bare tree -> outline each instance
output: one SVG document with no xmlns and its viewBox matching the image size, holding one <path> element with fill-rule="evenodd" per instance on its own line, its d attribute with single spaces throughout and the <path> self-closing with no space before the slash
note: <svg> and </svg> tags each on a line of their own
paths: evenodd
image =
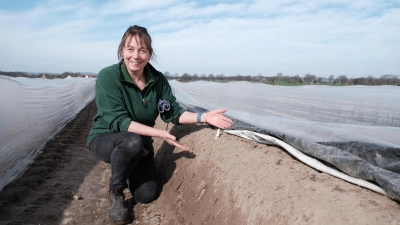
<svg viewBox="0 0 400 225">
<path fill-rule="evenodd" d="M 218 74 L 217 76 L 216 74 L 216 79 L 222 81 L 224 80 L 224 75 L 222 74 Z"/>
<path fill-rule="evenodd" d="M 185 73 L 181 76 L 180 80 L 184 82 L 187 82 L 192 80 L 192 76 L 187 73 Z"/>
<path fill-rule="evenodd" d="M 243 80 L 243 76 L 239 74 L 237 76 L 236 74 L 236 78 L 235 76 L 236 81 L 242 81 Z"/>
<path fill-rule="evenodd" d="M 164 76 L 168 79 L 173 79 L 173 78 L 169 72 L 167 70 L 165 73 L 164 71 Z"/>
<path fill-rule="evenodd" d="M 397 75 L 389 74 L 384 74 L 386 75 L 382 75 L 380 79 L 382 80 L 382 84 L 389 85 L 397 85 L 399 82 L 399 77 Z"/>
<path fill-rule="evenodd" d="M 309 74 L 311 73 L 307 73 L 304 77 L 304 82 L 306 83 L 310 83 L 312 84 L 316 78 L 316 76 L 314 75 Z"/>
<path fill-rule="evenodd" d="M 340 75 L 338 79 L 340 84 L 347 84 L 348 83 L 348 79 L 346 75 Z"/>
<path fill-rule="evenodd" d="M 174 76 L 175 79 L 179 79 L 180 77 L 179 73 L 175 73 Z"/>
<path fill-rule="evenodd" d="M 335 79 L 334 76 L 334 75 L 330 75 L 328 79 L 328 80 L 330 83 L 331 85 Z"/>
</svg>

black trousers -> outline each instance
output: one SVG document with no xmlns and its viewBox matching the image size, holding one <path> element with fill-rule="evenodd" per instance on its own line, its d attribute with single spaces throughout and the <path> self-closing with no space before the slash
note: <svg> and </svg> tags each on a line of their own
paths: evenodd
<svg viewBox="0 0 400 225">
<path fill-rule="evenodd" d="M 141 136 L 135 133 L 129 132 L 121 132 L 115 133 L 111 132 L 109 133 L 99 134 L 90 143 L 89 148 L 99 159 L 111 165 L 111 172 L 109 188 L 112 189 L 122 189 L 129 187 L 132 195 L 138 203 L 148 203 L 153 201 L 157 198 L 158 190 L 155 161 L 154 163 L 154 153 L 146 151 L 143 147 L 143 144 Z"/>
</svg>

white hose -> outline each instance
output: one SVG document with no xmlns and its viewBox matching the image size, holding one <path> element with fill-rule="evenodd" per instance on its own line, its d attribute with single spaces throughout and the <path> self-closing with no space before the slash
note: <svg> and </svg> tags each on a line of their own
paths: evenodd
<svg viewBox="0 0 400 225">
<path fill-rule="evenodd" d="M 317 160 L 306 155 L 292 146 L 278 139 L 271 136 L 250 131 L 246 130 L 224 130 L 224 132 L 235 135 L 261 143 L 268 144 L 274 144 L 282 147 L 289 152 L 293 156 L 309 166 L 318 170 L 352 183 L 371 190 L 381 194 L 386 195 L 385 191 L 380 187 L 369 182 L 364 180 L 352 177 L 339 171 L 325 165 Z"/>
</svg>

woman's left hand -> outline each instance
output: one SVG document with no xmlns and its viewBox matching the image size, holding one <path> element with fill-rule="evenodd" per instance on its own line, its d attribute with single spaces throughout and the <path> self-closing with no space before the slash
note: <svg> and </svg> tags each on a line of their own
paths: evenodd
<svg viewBox="0 0 400 225">
<path fill-rule="evenodd" d="M 226 109 L 221 109 L 217 110 L 213 110 L 203 114 L 205 114 L 205 122 L 216 127 L 223 129 L 225 129 L 231 126 L 232 124 L 232 120 L 229 118 L 221 114 L 224 113 L 228 110 Z"/>
</svg>

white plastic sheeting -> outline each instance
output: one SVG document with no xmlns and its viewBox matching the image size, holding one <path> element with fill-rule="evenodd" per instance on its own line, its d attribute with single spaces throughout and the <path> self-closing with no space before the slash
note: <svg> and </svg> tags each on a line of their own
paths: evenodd
<svg viewBox="0 0 400 225">
<path fill-rule="evenodd" d="M 316 85 L 298 86 L 273 86 L 259 83 L 239 82 L 222 83 L 210 82 L 202 82 L 182 83 L 175 81 L 170 81 L 178 100 L 188 104 L 206 108 L 227 108 L 229 114 L 247 122 L 260 123 L 260 117 L 251 119 L 255 116 L 261 116 L 264 122 L 269 126 L 283 127 L 287 131 L 292 130 L 298 135 L 318 141 L 332 141 L 349 137 L 348 133 L 362 135 L 364 139 L 370 137 L 374 139 L 400 145 L 400 86 L 320 86 Z M 314 131 L 307 129 L 311 126 L 329 128 L 330 132 L 313 135 Z"/>
<path fill-rule="evenodd" d="M 201 111 L 219 108 L 228 108 L 226 115 L 235 120 L 231 129 L 238 130 L 247 130 L 276 138 L 332 167 L 352 177 L 370 181 L 379 186 L 384 193 L 393 199 L 400 200 L 400 86 L 344 86 L 338 87 L 313 85 L 292 87 L 240 82 L 221 83 L 209 82 L 180 83 L 172 80 L 170 83 L 179 102 L 190 111 Z"/>
<path fill-rule="evenodd" d="M 94 99 L 95 89 L 95 79 L 89 78 L 71 78 L 50 80 L 38 78 L 14 78 L 0 75 L 0 190 L 17 177 L 36 156 L 48 140 L 56 134 L 84 108 L 88 103 Z"/>
</svg>

